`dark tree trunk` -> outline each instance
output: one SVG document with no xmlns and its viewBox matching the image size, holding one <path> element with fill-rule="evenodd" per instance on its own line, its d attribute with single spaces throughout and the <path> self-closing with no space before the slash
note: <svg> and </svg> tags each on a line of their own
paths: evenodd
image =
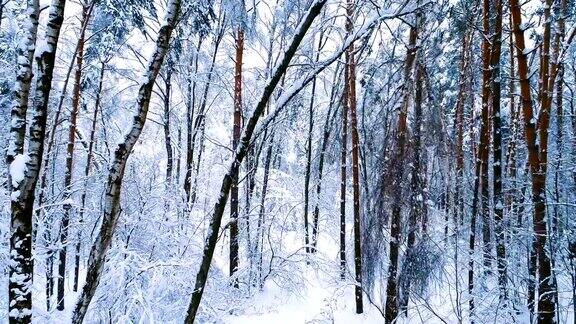
<svg viewBox="0 0 576 324">
<path fill-rule="evenodd" d="M 409 41 L 404 69 L 402 95 L 402 101 L 400 104 L 396 134 L 396 151 L 393 158 L 393 182 L 394 192 L 392 200 L 392 216 L 390 232 L 388 276 L 386 293 L 385 320 L 386 324 L 395 322 L 398 315 L 398 294 L 397 279 L 400 239 L 402 211 L 403 187 L 402 182 L 404 171 L 407 131 L 407 113 L 411 89 L 411 78 L 417 50 L 416 44 L 418 36 L 418 31 L 417 26 L 410 28 Z"/>
<path fill-rule="evenodd" d="M 286 71 L 291 60 L 310 26 L 315 18 L 319 15 L 321 10 L 325 4 L 327 0 L 320 0 L 313 3 L 303 20 L 282 60 L 272 74 L 269 82 L 264 88 L 263 93 L 251 117 L 245 127 L 244 132 L 231 164 L 227 173 L 223 179 L 219 197 L 215 205 L 209 227 L 209 234 L 206 238 L 203 258 L 198 272 L 196 278 L 195 286 L 185 320 L 185 323 L 190 324 L 194 322 L 196 315 L 203 293 L 217 240 L 223 213 L 230 190 L 233 176 L 238 173 L 240 165 L 246 154 L 258 121 L 264 111 L 273 92 L 282 77 Z"/>
<path fill-rule="evenodd" d="M 341 134 L 341 150 L 340 173 L 341 176 L 340 181 L 340 248 L 339 252 L 340 258 L 340 276 L 342 280 L 346 278 L 346 204 L 347 170 L 347 158 L 348 152 L 347 148 L 348 136 L 348 123 L 347 119 L 348 111 L 348 82 L 349 74 L 348 63 L 345 66 L 344 78 L 345 78 L 343 95 L 342 99 Z"/>
<path fill-rule="evenodd" d="M 83 226 L 88 184 L 88 179 L 90 172 L 93 157 L 97 120 L 98 112 L 100 104 L 105 68 L 105 64 L 103 61 L 101 64 L 98 89 L 97 89 L 92 120 L 88 150 L 84 171 L 84 187 L 82 192 L 80 201 L 79 222 L 77 234 L 75 260 L 74 281 L 73 288 L 75 292 L 78 290 L 79 273 L 80 265 L 80 256 L 82 237 L 82 226 Z"/>
<path fill-rule="evenodd" d="M 165 147 L 167 156 L 166 173 L 166 187 L 170 190 L 172 183 L 173 175 L 172 177 L 174 160 L 173 157 L 173 150 L 171 137 L 170 120 L 170 103 L 171 91 L 172 68 L 172 63 L 168 62 L 166 69 L 164 97 L 163 98 L 164 114 L 163 119 L 163 126 L 165 141 Z"/>
<path fill-rule="evenodd" d="M 185 168 L 186 168 L 184 184 L 184 188 L 186 195 L 186 203 L 187 207 L 190 202 L 191 196 L 191 190 L 193 165 L 193 134 L 194 130 L 193 121 L 196 98 L 196 88 L 198 73 L 198 60 L 203 38 L 200 36 L 196 50 L 194 61 L 193 81 L 191 76 L 189 76 L 187 88 L 187 105 L 186 120 L 187 132 L 186 161 Z"/>
<path fill-rule="evenodd" d="M 411 182 L 410 186 L 411 190 L 411 209 L 409 213 L 408 232 L 406 254 L 406 260 L 412 260 L 416 257 L 413 251 L 416 241 L 417 233 L 419 228 L 418 223 L 425 211 L 424 194 L 425 196 L 424 187 L 421 152 L 422 148 L 421 134 L 422 130 L 422 82 L 422 68 L 418 62 L 416 66 L 415 83 L 414 108 L 414 124 L 412 144 L 413 150 Z M 411 282 L 410 279 L 406 279 L 402 281 L 403 283 L 402 292 L 400 302 L 400 308 L 407 317 L 407 314 Z M 411 266 L 409 262 L 406 266 Z"/>
<path fill-rule="evenodd" d="M 494 11 L 492 20 L 493 22 L 493 36 L 491 40 L 492 44 L 490 63 L 492 69 L 491 84 L 493 139 L 493 198 L 495 229 L 498 278 L 500 293 L 499 298 L 504 303 L 507 299 L 507 267 L 505 241 L 505 233 L 506 229 L 503 217 L 504 201 L 502 191 L 502 167 L 503 163 L 502 154 L 501 113 L 500 105 L 501 95 L 501 78 L 500 71 L 502 24 L 502 0 L 495 0 L 493 3 Z"/>
<path fill-rule="evenodd" d="M 239 142 L 241 134 L 242 110 L 242 67 L 244 44 L 244 34 L 243 29 L 239 28 L 236 35 L 236 48 L 235 71 L 234 94 L 234 116 L 232 150 L 236 152 Z M 238 268 L 238 214 L 239 210 L 238 193 L 238 174 L 232 175 L 232 182 L 230 192 L 230 249 L 229 253 L 230 263 L 230 276 L 234 275 Z M 238 288 L 238 280 L 234 278 L 234 286 Z"/>
</svg>

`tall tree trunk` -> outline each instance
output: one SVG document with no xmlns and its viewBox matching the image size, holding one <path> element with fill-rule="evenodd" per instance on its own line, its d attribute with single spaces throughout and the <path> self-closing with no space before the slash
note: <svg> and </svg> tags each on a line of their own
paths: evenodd
<svg viewBox="0 0 576 324">
<path fill-rule="evenodd" d="M 72 183 L 74 159 L 74 152 L 76 136 L 77 117 L 81 100 L 81 89 L 85 36 L 85 29 L 81 28 L 76 56 L 76 66 L 73 91 L 72 102 L 69 124 L 67 150 L 64 181 L 65 188 L 63 197 L 64 201 L 63 207 L 64 211 L 62 218 L 60 232 L 59 242 L 60 248 L 58 252 L 58 257 L 59 261 L 58 268 L 57 291 L 57 309 L 61 311 L 65 308 L 64 289 L 66 277 L 66 261 L 68 241 L 68 236 L 70 216 L 71 209 Z M 83 5 L 81 26 L 86 25 L 90 15 L 92 6 Z"/>
<path fill-rule="evenodd" d="M 409 41 L 404 69 L 403 81 L 402 98 L 399 111 L 396 134 L 396 151 L 393 158 L 393 166 L 394 170 L 392 184 L 395 189 L 392 200 L 392 214 L 390 234 L 388 276 L 387 282 L 385 312 L 385 321 L 387 324 L 395 321 L 398 315 L 398 293 L 397 280 L 400 240 L 402 211 L 402 201 L 403 197 L 402 182 L 404 171 L 407 131 L 407 113 L 411 90 L 411 83 L 413 68 L 417 50 L 418 29 L 417 24 L 410 28 Z"/>
<path fill-rule="evenodd" d="M 265 219 L 264 219 L 266 211 L 265 205 L 268 188 L 270 167 L 272 159 L 272 155 L 274 144 L 274 133 L 272 133 L 265 157 L 264 166 L 264 172 L 262 186 L 262 191 L 260 203 L 260 207 L 258 215 L 255 251 L 258 257 L 257 262 L 257 281 L 259 289 L 262 290 L 264 285 L 262 276 L 263 272 L 263 258 L 264 236 L 264 225 Z"/>
<path fill-rule="evenodd" d="M 91 249 L 88 264 L 86 281 L 72 317 L 72 323 L 82 323 L 100 280 L 106 254 L 110 246 L 120 212 L 120 196 L 125 167 L 130 154 L 142 131 L 146 120 L 153 86 L 168 49 L 171 35 L 179 16 L 181 0 L 170 0 L 167 7 L 166 23 L 160 28 L 156 42 L 156 48 L 146 71 L 145 79 L 139 89 L 137 101 L 137 112 L 134 118 L 134 122 L 123 143 L 119 144 L 115 152 L 107 181 L 104 203 L 104 213 L 100 230 Z"/>
<path fill-rule="evenodd" d="M 313 215 L 313 223 L 312 232 L 313 236 L 312 243 L 315 249 L 317 243 L 316 236 L 318 232 L 320 211 L 320 207 L 319 207 L 325 161 L 325 157 L 331 132 L 338 110 L 335 100 L 337 89 L 337 85 L 338 71 L 334 75 L 334 80 L 330 98 L 330 102 L 323 128 L 323 134 L 321 146 L 319 154 L 318 165 L 318 177 L 316 185 L 316 194 L 315 205 Z M 344 174 L 344 181 L 345 179 L 345 172 Z"/>
<path fill-rule="evenodd" d="M 348 151 L 347 147 L 348 137 L 348 120 L 347 122 L 349 100 L 348 102 L 348 85 L 349 73 L 348 64 L 345 65 L 344 76 L 345 80 L 342 100 L 341 141 L 340 180 L 340 248 L 339 252 L 340 258 L 340 276 L 343 281 L 346 277 L 346 205 L 347 171 L 347 159 Z"/>
<path fill-rule="evenodd" d="M 32 309 L 25 306 L 32 283 L 33 264 L 31 258 L 32 220 L 35 195 L 35 190 L 42 161 L 48 105 L 52 82 L 57 45 L 63 20 L 65 0 L 55 0 L 52 4 L 49 14 L 45 37 L 45 45 L 36 57 L 38 67 L 34 105 L 32 112 L 32 121 L 29 132 L 28 155 L 21 155 L 21 174 L 17 174 L 20 179 L 12 179 L 12 185 L 18 189 L 18 194 L 12 193 L 12 221 L 11 254 L 10 299 L 15 301 L 16 306 L 21 305 L 25 307 L 12 307 L 12 301 L 10 308 L 15 310 L 9 316 L 11 321 L 18 322 L 23 318 L 30 319 Z M 15 166 L 11 164 L 11 174 Z"/>
<path fill-rule="evenodd" d="M 470 55 L 470 47 L 469 32 L 465 31 L 462 37 L 462 50 L 460 59 L 459 82 L 459 89 L 456 107 L 455 126 L 457 134 L 456 151 L 456 170 L 455 207 L 456 212 L 454 222 L 455 226 L 458 227 L 458 225 L 463 223 L 464 213 L 464 188 L 463 184 L 464 178 L 464 109 L 466 102 L 467 95 L 466 91 L 468 82 L 466 72 L 468 71 Z M 456 234 L 459 235 L 459 231 L 455 230 Z"/>
<path fill-rule="evenodd" d="M 238 171 L 241 163 L 246 154 L 258 121 L 264 111 L 273 92 L 282 77 L 286 71 L 291 60 L 314 19 L 318 16 L 327 0 L 317 0 L 311 6 L 298 28 L 295 35 L 292 40 L 289 47 L 278 66 L 274 70 L 269 81 L 264 88 L 262 96 L 246 126 L 235 156 L 226 174 L 223 179 L 219 197 L 215 205 L 209 227 L 210 230 L 205 242 L 204 253 L 200 267 L 196 277 L 196 281 L 185 320 L 185 323 L 189 324 L 193 323 L 202 297 L 217 240 L 223 213 L 230 190 L 232 178 Z"/>
<path fill-rule="evenodd" d="M 414 152 L 413 152 L 411 176 L 411 209 L 409 213 L 408 232 L 406 254 L 407 266 L 411 266 L 410 261 L 417 257 L 414 253 L 413 249 L 415 245 L 417 233 L 419 228 L 418 223 L 425 211 L 424 194 L 424 184 L 422 171 L 422 159 L 421 155 L 422 145 L 421 136 L 422 128 L 422 77 L 422 68 L 418 62 L 416 66 L 415 83 L 414 108 L 414 124 L 412 145 Z M 411 282 L 409 278 L 404 280 L 404 285 L 399 304 L 402 311 L 407 315 Z"/>
<path fill-rule="evenodd" d="M 190 197 L 188 201 L 188 208 L 191 210 L 196 200 L 197 194 L 197 186 L 198 174 L 204 145 L 205 113 L 209 91 L 214 70 L 216 57 L 217 57 L 219 46 L 224 34 L 224 30 L 225 20 L 223 18 L 214 42 L 214 49 L 210 66 L 208 73 L 208 77 L 205 85 L 197 115 L 194 124 L 194 130 L 191 141 L 191 146 L 189 152 L 190 156 L 193 158 L 198 135 L 201 135 L 198 141 L 199 151 L 193 183 L 191 187 Z"/>
<path fill-rule="evenodd" d="M 92 120 L 88 150 L 84 171 L 84 185 L 81 196 L 80 203 L 79 220 L 76 243 L 75 250 L 76 250 L 75 257 L 75 264 L 73 290 L 76 292 L 78 289 L 80 262 L 80 256 L 82 237 L 82 226 L 83 226 L 87 192 L 88 186 L 88 179 L 90 172 L 93 157 L 97 120 L 98 112 L 100 104 L 105 68 L 105 63 L 102 61 L 100 69 L 99 82 L 95 100 L 94 109 Z"/>
<path fill-rule="evenodd" d="M 189 76 L 187 90 L 187 100 L 186 123 L 187 130 L 186 163 L 186 170 L 184 184 L 184 188 L 186 195 L 186 204 L 187 208 L 190 203 L 193 165 L 193 138 L 194 126 L 193 128 L 194 113 L 196 102 L 196 88 L 198 73 L 198 60 L 203 39 L 203 37 L 199 37 L 198 43 L 194 59 L 193 81 L 191 76 Z"/>
<path fill-rule="evenodd" d="M 493 0 L 494 11 L 493 16 L 493 36 L 491 39 L 492 45 L 490 61 L 490 65 L 492 70 L 491 80 L 493 141 L 493 198 L 495 229 L 498 278 L 500 293 L 499 297 L 501 301 L 507 301 L 507 267 L 505 242 L 505 223 L 503 217 L 504 201 L 502 191 L 502 145 L 501 122 L 501 108 L 500 104 L 501 96 L 501 78 L 500 71 L 502 24 L 502 0 Z"/>
<path fill-rule="evenodd" d="M 483 264 L 485 273 L 491 273 L 492 253 L 491 230 L 491 217 L 489 207 L 489 177 L 488 166 L 490 146 L 490 117 L 492 74 L 491 63 L 490 59 L 492 50 L 491 38 L 492 28 L 490 20 L 492 14 L 491 5 L 491 0 L 483 0 L 483 18 L 482 53 L 483 70 L 482 75 L 482 102 L 481 125 L 479 147 L 479 160 L 477 164 L 479 171 L 477 173 L 480 178 L 479 184 L 481 195 L 482 234 L 483 244 Z"/>
<path fill-rule="evenodd" d="M 165 86 L 165 90 L 163 100 L 164 111 L 163 122 L 163 128 L 165 140 L 165 147 L 167 156 L 166 173 L 166 187 L 170 190 L 172 184 L 173 176 L 172 177 L 174 163 L 170 124 L 170 104 L 171 90 L 172 84 L 171 84 L 173 69 L 172 64 L 169 59 L 166 69 Z"/>
<path fill-rule="evenodd" d="M 239 142 L 241 134 L 242 110 L 242 72 L 244 41 L 244 31 L 239 27 L 236 34 L 236 50 L 235 69 L 234 96 L 233 137 L 232 146 L 233 152 L 236 152 Z M 238 174 L 234 174 L 232 178 L 230 198 L 230 249 L 229 253 L 230 263 L 230 276 L 234 275 L 238 268 L 238 214 L 239 210 L 238 193 Z M 234 278 L 234 287 L 238 287 L 238 280 Z"/>
<path fill-rule="evenodd" d="M 348 107 L 350 119 L 352 148 L 352 165 L 353 187 L 354 240 L 355 279 L 356 279 L 355 293 L 356 313 L 358 314 L 363 313 L 362 269 L 361 233 L 360 196 L 359 161 L 359 141 L 357 115 L 356 84 L 356 68 L 354 44 L 352 42 L 346 51 L 346 60 L 348 72 L 348 78 L 346 84 L 347 87 Z M 355 10 L 354 0 L 348 0 L 347 7 L 347 21 L 346 28 L 348 33 L 352 33 L 352 23 Z"/>
<path fill-rule="evenodd" d="M 309 194 L 311 172 L 312 156 L 312 142 L 314 122 L 314 102 L 316 90 L 316 77 L 314 77 L 312 81 L 311 97 L 310 97 L 308 114 L 309 113 L 307 146 L 306 149 L 306 163 L 304 187 L 304 216 L 305 238 L 306 252 L 315 252 L 317 244 L 317 237 L 318 223 L 314 213 L 312 232 L 312 240 L 310 240 L 309 233 L 309 222 L 310 192 Z M 323 32 L 320 33 L 318 48 L 314 60 L 318 63 L 320 52 L 323 46 Z M 311 52 L 314 53 L 314 47 Z M 312 243 L 312 247 L 310 247 L 310 243 Z"/>
<path fill-rule="evenodd" d="M 532 201 L 534 205 L 533 226 L 534 233 L 533 248 L 538 264 L 537 270 L 539 279 L 538 283 L 538 323 L 555 323 L 555 298 L 556 292 L 552 288 L 551 263 L 545 249 L 548 236 L 546 222 L 545 190 L 546 174 L 541 167 L 535 122 L 533 114 L 532 97 L 528 72 L 527 54 L 525 52 L 524 31 L 522 25 L 521 7 L 518 0 L 510 0 L 510 10 L 512 17 L 514 37 L 516 46 L 518 69 L 520 84 L 521 98 L 524 121 L 524 131 L 528 152 L 528 162 L 532 179 Z"/>
<path fill-rule="evenodd" d="M 304 225 L 305 245 L 305 249 L 307 253 L 316 251 L 317 235 L 317 227 L 313 226 L 312 241 L 312 249 L 310 248 L 309 225 L 309 192 L 311 172 L 312 147 L 312 143 L 314 120 L 314 99 L 316 88 L 316 78 L 314 77 L 312 84 L 311 96 L 308 111 L 309 115 L 308 126 L 308 133 L 306 149 L 306 161 L 304 185 Z"/>
<path fill-rule="evenodd" d="M 9 274 L 9 309 L 8 318 L 10 323 L 30 323 L 32 318 L 32 294 L 33 270 L 32 247 L 32 217 L 34 198 L 34 193 L 23 192 L 28 187 L 34 188 L 36 181 L 33 174 L 27 175 L 26 168 L 31 156 L 24 154 L 24 147 L 26 127 L 26 117 L 33 74 L 32 69 L 38 25 L 39 7 L 39 0 L 27 0 L 28 25 L 24 35 L 25 39 L 20 44 L 17 49 L 17 62 L 18 66 L 14 90 L 14 100 L 11 111 L 11 123 L 6 163 L 9 167 L 8 178 L 8 188 L 11 194 L 10 251 Z"/>
</svg>

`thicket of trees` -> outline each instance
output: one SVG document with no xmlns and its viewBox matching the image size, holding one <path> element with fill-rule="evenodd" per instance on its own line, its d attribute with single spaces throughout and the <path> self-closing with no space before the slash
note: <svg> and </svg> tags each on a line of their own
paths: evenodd
<svg viewBox="0 0 576 324">
<path fill-rule="evenodd" d="M 576 6 L 573 0 L 468 0 L 450 1 L 400 0 L 381 1 L 339 0 L 277 1 L 203 0 L 199 1 L 89 0 L 74 1 L 0 0 L 0 139 L 5 157 L 0 173 L 0 263 L 5 297 L 0 300 L 0 320 L 15 323 L 62 321 L 68 322 L 211 321 L 249 309 L 251 300 L 274 284 L 291 295 L 305 289 L 311 280 L 337 287 L 353 313 L 375 313 L 385 324 L 406 321 L 563 323 L 575 320 L 576 304 Z"/>
</svg>

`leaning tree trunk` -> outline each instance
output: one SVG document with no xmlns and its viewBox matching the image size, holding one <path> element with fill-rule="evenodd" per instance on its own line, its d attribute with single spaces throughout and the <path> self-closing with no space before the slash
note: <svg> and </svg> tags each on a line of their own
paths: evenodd
<svg viewBox="0 0 576 324">
<path fill-rule="evenodd" d="M 110 246 L 120 212 L 120 199 L 121 187 L 127 160 L 143 129 L 148 111 L 152 91 L 155 81 L 168 49 L 171 35 L 179 16 L 181 0 L 170 0 L 165 24 L 160 28 L 156 42 L 156 48 L 148 67 L 145 81 L 140 87 L 137 100 L 137 112 L 134 118 L 134 122 L 123 143 L 119 144 L 114 154 L 114 160 L 112 161 L 107 182 L 104 204 L 104 213 L 100 230 L 91 249 L 88 264 L 86 281 L 72 317 L 72 323 L 82 323 L 100 280 L 106 254 Z"/>
<path fill-rule="evenodd" d="M 32 318 L 32 292 L 33 270 L 32 247 L 32 212 L 34 200 L 34 193 L 24 193 L 25 188 L 30 186 L 29 181 L 33 181 L 35 187 L 35 180 L 26 176 L 24 163 L 28 163 L 29 155 L 24 155 L 24 148 L 26 125 L 26 119 L 29 97 L 33 74 L 32 69 L 38 25 L 39 5 L 39 0 L 27 0 L 28 23 L 23 40 L 17 50 L 17 72 L 14 90 L 14 101 L 11 111 L 11 123 L 6 163 L 9 167 L 8 178 L 8 188 L 11 194 L 10 252 L 9 273 L 9 313 L 8 317 L 10 323 L 30 323 Z"/>
<path fill-rule="evenodd" d="M 230 190 L 232 182 L 232 177 L 237 174 L 241 163 L 246 154 L 258 121 L 264 111 L 273 92 L 282 77 L 286 71 L 290 62 L 306 33 L 313 21 L 319 14 L 327 0 L 318 0 L 312 4 L 308 12 L 305 16 L 280 63 L 274 71 L 268 83 L 264 88 L 262 96 L 246 126 L 242 137 L 228 171 L 223 179 L 219 197 L 215 205 L 210 224 L 210 230 L 205 242 L 204 253 L 200 267 L 196 277 L 196 281 L 185 320 L 185 323 L 193 324 L 201 300 L 217 240 L 223 213 Z"/>
</svg>

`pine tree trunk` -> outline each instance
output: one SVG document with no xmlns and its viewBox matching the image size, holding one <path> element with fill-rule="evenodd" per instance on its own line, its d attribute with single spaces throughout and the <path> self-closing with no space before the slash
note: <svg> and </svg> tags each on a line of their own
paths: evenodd
<svg viewBox="0 0 576 324">
<path fill-rule="evenodd" d="M 491 124 L 490 117 L 492 70 L 490 64 L 490 59 L 492 50 L 491 37 L 492 29 L 490 25 L 491 11 L 491 0 L 483 0 L 483 18 L 482 53 L 483 70 L 482 87 L 482 102 L 481 125 L 479 147 L 479 160 L 477 166 L 480 171 L 476 173 L 481 177 L 479 183 L 481 195 L 482 237 L 483 243 L 483 264 L 485 273 L 491 273 L 492 253 L 491 230 L 491 225 L 492 221 L 489 206 L 489 177 L 488 166 L 490 146 L 490 128 Z"/>
<path fill-rule="evenodd" d="M 422 68 L 418 62 L 416 67 L 414 105 L 414 124 L 412 144 L 413 150 L 411 182 L 411 204 L 412 208 L 409 212 L 408 233 L 407 239 L 406 260 L 411 260 L 416 258 L 413 249 L 415 245 L 417 233 L 419 228 L 418 221 L 422 216 L 425 211 L 424 196 L 424 182 L 422 179 L 423 176 L 421 152 L 422 148 L 421 134 L 422 130 L 422 77 Z M 402 292 L 400 302 L 400 308 L 407 317 L 408 313 L 408 307 L 411 282 L 409 278 L 403 281 L 404 285 Z M 411 266 L 409 262 L 407 266 Z M 446 210 L 446 215 L 449 213 Z"/>
<path fill-rule="evenodd" d="M 357 116 L 356 83 L 356 68 L 354 44 L 352 42 L 346 51 L 346 60 L 348 72 L 348 78 L 346 82 L 348 102 L 348 108 L 350 120 L 352 148 L 352 165 L 353 187 L 354 240 L 355 280 L 356 278 L 355 294 L 356 314 L 363 313 L 362 269 L 361 233 L 360 196 L 359 159 L 359 141 Z M 352 23 L 355 10 L 355 5 L 353 0 L 348 0 L 347 5 L 347 23 L 346 28 L 348 33 L 352 33 Z"/>
<path fill-rule="evenodd" d="M 392 200 L 392 215 L 390 233 L 388 274 L 386 291 L 385 320 L 386 323 L 393 323 L 398 316 L 398 293 L 397 280 L 400 240 L 402 212 L 402 201 L 403 197 L 402 182 L 405 168 L 404 164 L 406 147 L 407 133 L 407 113 L 411 90 L 411 82 L 414 63 L 417 51 L 417 45 L 418 31 L 417 27 L 410 28 L 409 41 L 404 69 L 403 81 L 402 98 L 400 105 L 396 134 L 396 151 L 394 155 L 392 168 L 394 168 L 393 174 L 392 185 L 395 188 Z"/>
<path fill-rule="evenodd" d="M 468 38 L 469 32 L 466 30 L 462 38 L 462 50 L 460 59 L 459 80 L 459 88 L 458 97 L 456 105 L 456 113 L 455 120 L 457 136 L 456 149 L 456 172 L 455 209 L 456 210 L 454 223 L 456 227 L 463 223 L 464 215 L 464 188 L 463 184 L 464 178 L 464 108 L 466 103 L 467 77 L 466 73 L 469 65 L 470 47 Z M 459 235 L 459 231 L 455 230 L 456 234 Z"/>
<path fill-rule="evenodd" d="M 538 283 L 538 313 L 537 317 L 539 323 L 555 323 L 555 308 L 556 292 L 552 288 L 551 263 L 545 249 L 547 240 L 546 211 L 545 201 L 546 193 L 545 189 L 546 177 L 545 170 L 542 170 L 537 139 L 535 120 L 533 115 L 532 100 L 528 71 L 527 54 L 525 53 L 524 32 L 522 25 L 521 8 L 518 0 L 510 0 L 510 10 L 512 17 L 514 37 L 516 46 L 518 73 L 520 84 L 522 108 L 524 120 L 524 131 L 528 152 L 528 160 L 532 181 L 532 200 L 534 207 L 533 225 L 534 229 L 533 250 L 537 261 Z"/>
<path fill-rule="evenodd" d="M 76 136 L 77 117 L 81 100 L 81 91 L 82 73 L 84 53 L 85 29 L 81 28 L 76 56 L 76 66 L 73 91 L 72 102 L 69 124 L 67 150 L 64 183 L 65 188 L 64 193 L 64 212 L 62 217 L 59 240 L 60 248 L 58 252 L 58 257 L 59 261 L 58 268 L 57 291 L 57 309 L 61 311 L 65 308 L 64 293 L 64 289 L 66 277 L 66 262 L 70 216 L 72 206 L 70 202 L 72 194 L 72 183 L 74 159 L 74 151 Z M 86 25 L 91 11 L 91 7 L 83 5 L 81 26 Z"/>
<path fill-rule="evenodd" d="M 497 265 L 500 299 L 503 303 L 508 299 L 507 294 L 507 270 L 505 229 L 505 225 L 503 217 L 504 201 L 502 191 L 502 164 L 503 166 L 502 153 L 501 114 L 500 102 L 501 98 L 501 78 L 500 71 L 501 49 L 502 25 L 502 0 L 495 0 L 493 3 L 494 10 L 493 17 L 493 26 L 494 32 L 491 40 L 492 44 L 490 61 L 490 65 L 492 70 L 491 81 L 492 115 L 493 135 L 493 201 L 495 228 Z"/>
<path fill-rule="evenodd" d="M 141 85 L 138 93 L 137 104 L 137 112 L 134 118 L 134 122 L 123 143 L 119 144 L 115 152 L 107 181 L 104 202 L 104 213 L 100 230 L 92 247 L 88 261 L 86 281 L 72 316 L 72 323 L 82 323 L 100 281 L 106 254 L 109 248 L 114 234 L 120 211 L 120 198 L 122 182 L 127 161 L 143 129 L 148 111 L 153 86 L 167 52 L 171 35 L 179 16 L 181 0 L 170 0 L 166 17 L 166 22 L 159 30 L 154 53 L 146 71 L 146 79 Z"/>
</svg>

